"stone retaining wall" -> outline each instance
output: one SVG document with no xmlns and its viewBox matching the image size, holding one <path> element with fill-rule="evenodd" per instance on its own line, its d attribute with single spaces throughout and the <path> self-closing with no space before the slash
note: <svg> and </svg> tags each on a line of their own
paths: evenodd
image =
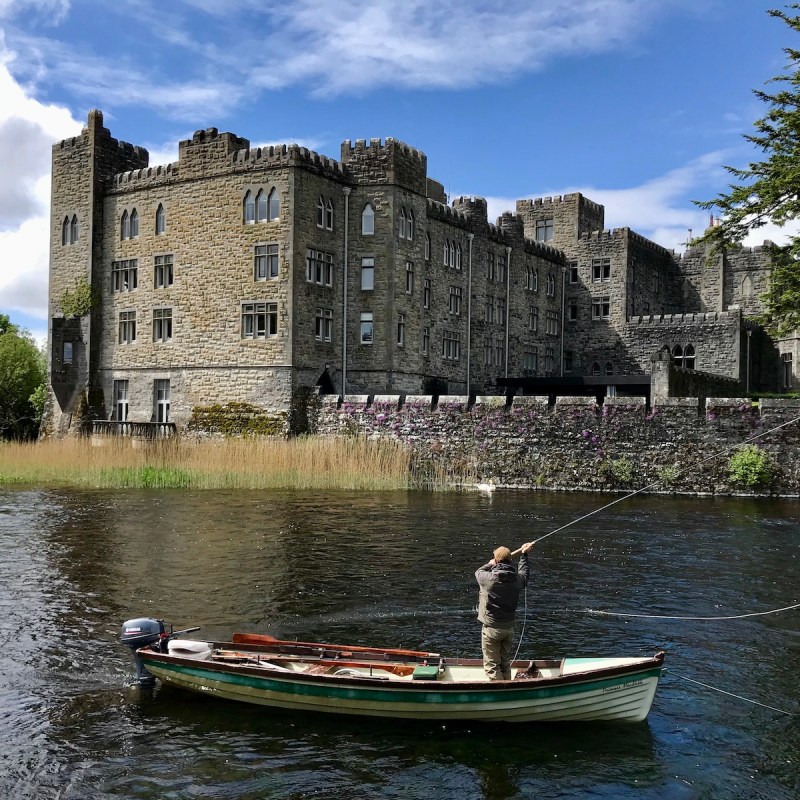
<svg viewBox="0 0 800 800">
<path fill-rule="evenodd" d="M 324 396 L 314 426 L 319 435 L 345 435 L 388 436 L 412 445 L 412 470 L 420 482 L 444 479 L 467 484 L 492 479 L 498 486 L 560 490 L 628 490 L 649 487 L 648 491 L 712 494 L 753 493 L 798 496 L 800 489 L 800 400 L 764 400 L 756 407 L 747 399 L 710 398 L 703 403 L 691 398 L 669 398 L 648 409 L 643 398 L 609 398 L 599 407 L 591 397 L 562 397 L 551 407 L 546 397 L 515 397 L 509 405 L 503 397 L 477 397 L 471 404 L 468 397 L 444 396 L 353 395 L 344 397 Z M 770 485 L 751 489 L 731 482 L 728 465 L 730 456 L 750 438 L 765 433 L 751 442 L 769 454 L 774 464 L 775 476 Z"/>
</svg>

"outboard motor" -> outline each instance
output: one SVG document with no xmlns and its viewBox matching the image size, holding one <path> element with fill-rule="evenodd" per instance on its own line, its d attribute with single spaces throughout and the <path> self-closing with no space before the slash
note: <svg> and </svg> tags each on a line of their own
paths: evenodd
<svg viewBox="0 0 800 800">
<path fill-rule="evenodd" d="M 137 618 L 123 623 L 120 636 L 120 642 L 128 646 L 131 650 L 136 667 L 136 675 L 138 683 L 142 685 L 150 685 L 154 683 L 155 679 L 145 668 L 143 663 L 136 653 L 137 649 L 163 640 L 165 633 L 164 621 L 147 618 Z"/>
</svg>

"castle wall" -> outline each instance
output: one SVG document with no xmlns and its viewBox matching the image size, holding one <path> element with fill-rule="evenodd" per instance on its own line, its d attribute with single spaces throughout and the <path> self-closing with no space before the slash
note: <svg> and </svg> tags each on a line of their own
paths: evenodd
<svg viewBox="0 0 800 800">
<path fill-rule="evenodd" d="M 648 410 L 643 399 L 607 399 L 601 407 L 588 397 L 561 397 L 553 407 L 542 397 L 515 397 L 509 407 L 494 397 L 477 399 L 471 408 L 466 397 L 422 397 L 350 396 L 340 403 L 337 397 L 324 397 L 316 424 L 321 435 L 385 436 L 407 443 L 412 449 L 412 469 L 418 481 L 449 475 L 464 476 L 468 483 L 493 478 L 500 486 L 547 489 L 627 491 L 652 485 L 654 491 L 714 494 L 749 493 L 753 490 L 732 483 L 728 470 L 729 456 L 756 433 L 765 432 L 799 417 L 800 400 L 764 400 L 757 409 L 741 398 L 710 398 L 701 406 L 696 398 L 663 400 Z M 756 444 L 770 456 L 776 472 L 772 493 L 796 496 L 800 491 L 800 425 L 796 422 L 761 438 Z"/>
</svg>

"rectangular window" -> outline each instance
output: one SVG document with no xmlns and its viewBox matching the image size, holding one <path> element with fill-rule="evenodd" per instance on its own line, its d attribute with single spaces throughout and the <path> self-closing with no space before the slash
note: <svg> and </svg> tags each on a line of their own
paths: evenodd
<svg viewBox="0 0 800 800">
<path fill-rule="evenodd" d="M 545 360 L 545 368 L 546 372 L 551 373 L 554 371 L 555 365 L 555 349 L 551 347 L 546 349 Z"/>
<path fill-rule="evenodd" d="M 169 422 L 170 408 L 170 379 L 156 379 L 154 382 L 154 394 L 155 418 L 157 423 L 165 423 Z"/>
<path fill-rule="evenodd" d="M 431 245 L 430 236 L 427 232 L 425 236 L 424 247 L 424 257 L 425 261 L 430 261 L 431 255 Z"/>
<path fill-rule="evenodd" d="M 443 359 L 455 361 L 460 360 L 460 333 L 455 331 L 444 331 L 442 337 L 442 355 Z"/>
<path fill-rule="evenodd" d="M 133 343 L 136 339 L 136 311 L 119 312 L 119 330 L 118 343 L 125 344 Z"/>
<path fill-rule="evenodd" d="M 255 246 L 254 263 L 254 276 L 255 280 L 264 280 L 278 277 L 279 272 L 278 255 L 278 244 L 263 244 Z"/>
<path fill-rule="evenodd" d="M 414 266 L 413 262 L 407 261 L 406 264 L 406 294 L 413 294 L 414 288 Z"/>
<path fill-rule="evenodd" d="M 536 347 L 524 350 L 523 357 L 523 374 L 526 376 L 535 376 L 538 369 L 538 353 Z"/>
<path fill-rule="evenodd" d="M 531 306 L 529 309 L 528 322 L 528 328 L 533 332 L 538 332 L 539 309 L 535 306 Z"/>
<path fill-rule="evenodd" d="M 548 310 L 546 313 L 546 333 L 549 335 L 558 335 L 559 331 L 559 325 L 560 315 L 558 311 Z"/>
<path fill-rule="evenodd" d="M 488 294 L 485 299 L 484 310 L 484 321 L 488 323 L 494 323 L 495 319 L 495 298 Z"/>
<path fill-rule="evenodd" d="M 610 314 L 610 297 L 608 296 L 598 297 L 592 299 L 592 319 L 602 319 L 609 318 Z"/>
<path fill-rule="evenodd" d="M 572 350 L 564 350 L 564 372 L 570 372 L 573 370 L 574 358 Z"/>
<path fill-rule="evenodd" d="M 496 268 L 495 254 L 492 252 L 487 253 L 487 281 L 492 282 L 495 280 Z"/>
<path fill-rule="evenodd" d="M 361 344 L 372 344 L 374 331 L 373 314 L 370 312 L 362 312 L 360 316 L 360 338 Z"/>
<path fill-rule="evenodd" d="M 362 291 L 370 291 L 374 289 L 374 257 L 365 257 L 361 259 L 361 287 Z"/>
<path fill-rule="evenodd" d="M 405 342 L 405 314 L 401 313 L 398 313 L 397 320 L 397 342 L 398 346 L 404 346 Z"/>
<path fill-rule="evenodd" d="M 278 318 L 278 302 L 251 302 L 242 304 L 242 338 L 261 339 L 277 336 Z"/>
<path fill-rule="evenodd" d="M 153 342 L 167 342 L 172 340 L 172 308 L 157 308 L 153 310 Z"/>
<path fill-rule="evenodd" d="M 462 287 L 456 286 L 451 286 L 449 292 L 449 313 L 453 315 L 460 316 L 461 312 Z"/>
<path fill-rule="evenodd" d="M 501 338 L 496 338 L 494 342 L 494 365 L 502 367 L 504 365 L 505 353 L 504 340 Z"/>
<path fill-rule="evenodd" d="M 547 242 L 553 240 L 553 217 L 541 220 L 537 220 L 535 224 L 535 240 L 539 242 Z"/>
<path fill-rule="evenodd" d="M 129 384 L 128 380 L 114 380 L 113 385 L 114 411 L 113 419 L 117 421 L 125 421 L 128 419 L 129 407 L 129 397 L 128 399 Z"/>
<path fill-rule="evenodd" d="M 328 342 L 332 342 L 333 314 L 332 309 L 321 308 L 317 308 L 315 320 L 315 337 L 317 341 Z"/>
<path fill-rule="evenodd" d="M 73 342 L 63 342 L 63 356 L 62 360 L 64 365 L 71 365 L 73 362 Z"/>
<path fill-rule="evenodd" d="M 576 261 L 571 261 L 568 263 L 569 277 L 569 281 L 573 284 L 578 283 L 578 265 Z"/>
<path fill-rule="evenodd" d="M 307 282 L 323 286 L 331 287 L 333 280 L 333 255 L 308 248 L 307 253 L 306 278 Z"/>
<path fill-rule="evenodd" d="M 136 289 L 138 285 L 138 259 L 116 261 L 112 262 L 112 282 L 113 292 L 127 292 Z"/>
<path fill-rule="evenodd" d="M 505 328 L 506 320 L 506 299 L 503 297 L 496 297 L 496 303 L 495 320 L 498 325 Z"/>
<path fill-rule="evenodd" d="M 493 340 L 490 338 L 486 338 L 484 341 L 484 362 L 485 366 L 492 366 L 493 348 Z"/>
<path fill-rule="evenodd" d="M 431 279 L 424 279 L 423 290 L 423 307 L 426 309 L 430 309 L 431 305 Z"/>
<path fill-rule="evenodd" d="M 506 260 L 505 256 L 500 255 L 502 256 L 498 256 L 497 261 L 496 280 L 500 283 L 504 283 L 506 278 Z"/>
<path fill-rule="evenodd" d="M 173 285 L 173 255 L 161 255 L 154 257 L 154 288 L 166 288 Z"/>
<path fill-rule="evenodd" d="M 424 326 L 422 330 L 422 353 L 425 357 L 429 355 L 430 343 L 430 329 L 428 326 Z"/>
<path fill-rule="evenodd" d="M 570 300 L 568 303 L 568 320 L 572 322 L 578 320 L 578 304 L 576 300 Z"/>
<path fill-rule="evenodd" d="M 611 275 L 610 257 L 606 257 L 602 258 L 596 258 L 592 259 L 592 282 L 594 283 L 610 281 Z"/>
</svg>

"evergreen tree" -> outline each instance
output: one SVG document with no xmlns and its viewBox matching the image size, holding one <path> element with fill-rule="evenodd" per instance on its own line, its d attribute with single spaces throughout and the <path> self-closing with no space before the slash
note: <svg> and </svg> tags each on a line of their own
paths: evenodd
<svg viewBox="0 0 800 800">
<path fill-rule="evenodd" d="M 3 325 L 8 318 L 0 314 L 0 332 L 0 349 L 0 437 L 21 438 L 28 438 L 36 435 L 41 414 L 41 401 L 36 395 L 45 382 L 45 368 L 42 355 L 31 336 L 13 324 Z"/>
<path fill-rule="evenodd" d="M 800 219 L 800 50 L 786 46 L 784 50 L 788 59 L 786 74 L 774 77 L 767 83 L 780 85 L 774 92 L 754 90 L 754 94 L 769 106 L 766 115 L 754 123 L 755 133 L 743 135 L 765 155 L 765 160 L 752 162 L 747 169 L 724 167 L 738 181 L 729 186 L 730 191 L 719 195 L 714 200 L 697 203 L 703 208 L 720 210 L 720 224 L 709 228 L 701 239 L 715 251 L 738 243 L 752 230 L 769 223 L 780 225 Z M 800 328 L 800 235 L 795 235 L 785 246 L 772 246 L 772 271 L 769 289 L 764 297 L 766 311 L 760 320 L 772 334 L 780 337 Z M 769 15 L 780 19 L 794 31 L 800 33 L 800 16 L 770 9 Z M 787 10 L 800 11 L 800 2 L 787 5 Z"/>
</svg>

